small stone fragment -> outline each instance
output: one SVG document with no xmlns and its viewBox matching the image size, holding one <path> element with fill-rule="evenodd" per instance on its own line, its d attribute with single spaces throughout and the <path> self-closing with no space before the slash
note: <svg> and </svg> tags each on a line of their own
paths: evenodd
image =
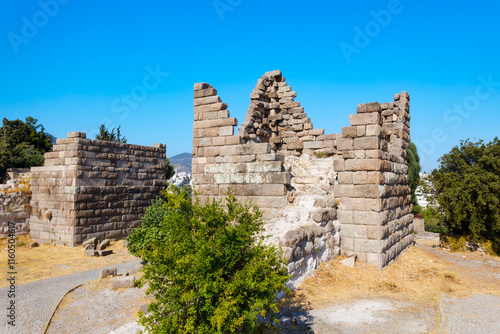
<svg viewBox="0 0 500 334">
<path fill-rule="evenodd" d="M 97 251 L 100 257 L 101 256 L 105 256 L 109 255 L 113 253 L 113 250 L 97 250 Z"/>
<path fill-rule="evenodd" d="M 103 250 L 110 245 L 110 241 L 109 239 L 105 239 L 101 241 L 100 241 L 97 247 L 97 250 Z"/>
<path fill-rule="evenodd" d="M 109 276 L 117 276 L 117 268 L 112 268 L 110 269 L 104 269 L 100 271 L 100 277 L 98 278 L 102 279 Z"/>
<path fill-rule="evenodd" d="M 94 238 L 89 239 L 83 242 L 82 245 L 83 246 L 85 247 L 86 245 L 91 244 L 95 246 L 97 238 L 96 240 L 95 236 Z"/>
<path fill-rule="evenodd" d="M 354 267 L 355 265 L 356 258 L 357 256 L 355 255 L 353 255 L 349 257 L 340 261 L 340 263 L 349 267 Z"/>
<path fill-rule="evenodd" d="M 89 250 L 85 250 L 84 253 L 85 256 L 99 256 L 98 252 L 96 250 L 92 249 L 87 249 Z"/>
<path fill-rule="evenodd" d="M 122 277 L 118 277 L 114 278 L 111 282 L 111 287 L 112 289 L 125 288 L 132 288 L 135 281 L 135 276 L 126 276 Z"/>
</svg>

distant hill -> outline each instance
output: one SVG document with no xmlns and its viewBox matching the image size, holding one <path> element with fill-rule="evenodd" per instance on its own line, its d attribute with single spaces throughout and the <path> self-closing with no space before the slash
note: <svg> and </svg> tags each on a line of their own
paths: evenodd
<svg viewBox="0 0 500 334">
<path fill-rule="evenodd" d="M 188 153 L 183 153 L 179 154 L 169 158 L 170 162 L 174 165 L 176 173 L 183 172 L 185 172 L 191 174 L 192 172 L 192 154 Z"/>
</svg>

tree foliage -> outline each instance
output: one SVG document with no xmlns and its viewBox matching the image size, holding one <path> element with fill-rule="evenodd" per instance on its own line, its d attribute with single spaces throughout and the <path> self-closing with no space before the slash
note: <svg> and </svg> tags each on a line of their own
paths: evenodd
<svg viewBox="0 0 500 334">
<path fill-rule="evenodd" d="M 126 138 L 121 136 L 121 132 L 120 130 L 121 126 L 118 126 L 118 128 L 114 128 L 111 130 L 107 129 L 104 124 L 101 124 L 100 128 L 99 129 L 100 133 L 96 135 L 96 139 L 99 140 L 114 142 L 126 143 L 127 139 Z"/>
<path fill-rule="evenodd" d="M 201 206 L 196 200 L 193 204 L 187 191 L 171 186 L 164 193 L 165 199 L 156 201 L 147 211 L 140 226 L 128 238 L 130 251 L 145 261 L 144 273 L 141 283 L 149 282 L 148 294 L 154 294 L 155 300 L 147 309 L 152 312 L 147 316 L 141 313 L 140 322 L 150 333 L 232 333 L 237 332 L 256 333 L 269 326 L 256 320 L 259 315 L 272 319 L 276 310 L 276 293 L 284 289 L 288 279 L 285 261 L 277 248 L 263 245 L 263 237 L 256 236 L 263 228 L 260 211 L 254 205 L 239 205 L 233 195 L 228 195 L 225 203 L 213 201 Z"/>
<path fill-rule="evenodd" d="M 417 198 L 415 194 L 416 189 L 419 184 L 419 178 L 420 180 L 419 174 L 421 167 L 419 163 L 420 161 L 417 150 L 416 146 L 413 142 L 409 142 L 407 149 L 406 148 L 409 179 L 409 184 L 411 189 L 411 193 L 414 207 L 414 213 L 418 213 L 420 207 L 418 204 Z"/>
<path fill-rule="evenodd" d="M 442 212 L 443 220 L 450 232 L 454 234 L 469 236 L 474 241 L 485 239 L 492 240 L 497 254 L 500 249 L 500 140 L 496 138 L 491 142 L 485 144 L 482 140 L 474 142 L 468 140 L 462 141 L 459 146 L 454 147 L 451 151 L 439 159 L 440 165 L 438 169 L 433 170 L 430 178 L 434 191 L 434 197 Z"/>
<path fill-rule="evenodd" d="M 175 170 L 174 166 L 167 157 L 166 159 L 165 170 L 165 176 L 167 181 L 171 179 L 175 174 Z"/>
<path fill-rule="evenodd" d="M 44 159 L 44 154 L 52 150 L 53 140 L 52 135 L 46 133 L 44 128 L 41 124 L 37 124 L 38 120 L 28 116 L 24 122 L 18 119 L 10 121 L 4 117 L 2 127 L 0 127 L 0 181 L 3 178 L 7 168 L 29 168 L 33 166 L 38 166 L 43 165 Z"/>
</svg>

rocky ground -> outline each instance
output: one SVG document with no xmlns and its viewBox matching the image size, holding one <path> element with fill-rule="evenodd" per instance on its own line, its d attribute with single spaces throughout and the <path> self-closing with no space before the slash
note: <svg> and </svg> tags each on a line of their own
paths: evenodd
<svg viewBox="0 0 500 334">
<path fill-rule="evenodd" d="M 452 253 L 426 245 L 417 245 L 406 252 L 396 261 L 381 271 L 361 263 L 351 268 L 341 264 L 339 257 L 321 267 L 313 276 L 305 280 L 299 289 L 281 302 L 280 333 L 399 333 L 403 332 L 414 333 L 477 333 L 500 332 L 500 328 L 496 320 L 500 315 L 500 259 L 477 253 Z M 98 333 L 135 334 L 139 328 L 135 321 L 139 309 L 144 309 L 149 301 L 144 295 L 144 289 L 135 288 L 114 290 L 110 286 L 110 278 L 88 283 L 67 295 L 54 315 L 48 333 Z"/>
</svg>

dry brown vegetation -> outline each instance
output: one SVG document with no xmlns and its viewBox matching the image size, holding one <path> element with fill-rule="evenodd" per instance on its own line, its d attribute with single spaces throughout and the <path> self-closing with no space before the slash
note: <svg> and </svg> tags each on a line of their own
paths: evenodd
<svg viewBox="0 0 500 334">
<path fill-rule="evenodd" d="M 112 242 L 109 248 L 113 250 L 113 254 L 103 257 L 85 257 L 83 247 L 67 247 L 42 244 L 38 247 L 32 248 L 26 246 L 34 241 L 28 236 L 16 236 L 18 244 L 16 248 L 16 261 L 17 279 L 16 284 L 22 284 L 43 279 L 79 272 L 96 269 L 104 266 L 132 261 L 136 258 L 129 254 L 127 248 L 123 246 L 122 241 Z M 7 238 L 0 240 L 0 246 L 3 250 L 0 254 L 0 263 L 5 272 L 7 272 Z M 0 283 L 0 288 L 8 285 L 8 281 L 2 280 Z"/>
<path fill-rule="evenodd" d="M 473 293 L 486 293 L 500 295 L 500 281 L 493 278 L 488 278 L 488 273 L 484 276 L 478 276 L 477 267 L 473 270 L 456 264 L 421 247 L 412 247 L 382 271 L 365 264 L 357 262 L 355 267 L 351 268 L 343 265 L 339 262 L 342 258 L 336 259 L 324 265 L 312 276 L 305 280 L 298 290 L 286 297 L 282 304 L 283 307 L 307 309 L 325 307 L 337 302 L 358 298 L 387 297 L 403 301 L 416 303 L 426 306 L 438 307 L 440 298 L 447 293 L 454 297 L 464 297 Z M 481 261 L 491 260 L 500 262 L 498 257 L 482 256 L 468 252 L 458 256 Z M 496 269 L 500 273 L 500 266 Z"/>
</svg>

